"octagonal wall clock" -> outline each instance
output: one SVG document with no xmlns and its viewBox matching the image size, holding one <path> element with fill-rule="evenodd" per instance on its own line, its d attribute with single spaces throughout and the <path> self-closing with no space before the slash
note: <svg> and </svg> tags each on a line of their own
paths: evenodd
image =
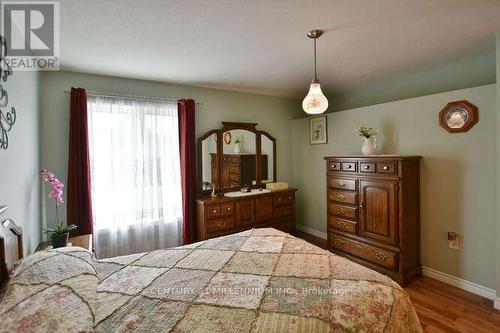
<svg viewBox="0 0 500 333">
<path fill-rule="evenodd" d="M 465 100 L 449 102 L 441 111 L 439 114 L 439 120 L 440 126 L 446 130 L 450 133 L 459 133 L 466 132 L 472 128 L 479 120 L 478 113 L 478 108 L 471 103 Z"/>
</svg>

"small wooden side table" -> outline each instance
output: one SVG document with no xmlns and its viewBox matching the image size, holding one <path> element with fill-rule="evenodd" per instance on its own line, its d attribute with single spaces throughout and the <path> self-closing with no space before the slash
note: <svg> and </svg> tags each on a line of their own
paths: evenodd
<svg viewBox="0 0 500 333">
<path fill-rule="evenodd" d="M 73 246 L 81 247 L 87 250 L 92 252 L 93 248 L 92 237 L 91 233 L 86 235 L 77 236 L 73 237 L 70 237 L 68 242 Z M 45 250 L 51 245 L 49 240 L 45 242 L 43 242 L 37 247 L 36 251 L 41 251 Z"/>
</svg>

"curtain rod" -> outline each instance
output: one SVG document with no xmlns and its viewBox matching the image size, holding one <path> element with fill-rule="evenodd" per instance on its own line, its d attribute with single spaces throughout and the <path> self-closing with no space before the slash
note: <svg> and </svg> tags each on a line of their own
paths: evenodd
<svg viewBox="0 0 500 333">
<path fill-rule="evenodd" d="M 126 99 L 143 100 L 153 100 L 160 101 L 177 102 L 177 99 L 151 96 L 128 95 L 126 94 L 110 93 L 90 90 L 86 90 L 86 94 L 90 95 L 108 97 L 117 97 Z M 70 95 L 70 91 L 66 90 L 63 92 Z M 203 105 L 203 103 L 195 102 L 195 104 L 199 105 Z"/>
</svg>

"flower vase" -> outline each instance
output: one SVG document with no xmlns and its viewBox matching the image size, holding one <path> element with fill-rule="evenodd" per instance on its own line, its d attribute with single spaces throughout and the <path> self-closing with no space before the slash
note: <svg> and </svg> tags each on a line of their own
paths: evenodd
<svg viewBox="0 0 500 333">
<path fill-rule="evenodd" d="M 241 150 L 240 143 L 236 143 L 234 147 L 234 153 L 236 154 L 240 154 Z"/>
<path fill-rule="evenodd" d="M 66 233 L 58 235 L 54 234 L 51 237 L 52 248 L 58 248 L 67 246 L 69 238 L 69 233 Z"/>
<path fill-rule="evenodd" d="M 369 138 L 365 138 L 365 140 L 361 148 L 361 150 L 362 154 L 366 156 L 368 155 L 372 155 L 375 153 L 376 147 L 376 142 L 375 144 L 376 138 L 373 136 Z"/>
</svg>

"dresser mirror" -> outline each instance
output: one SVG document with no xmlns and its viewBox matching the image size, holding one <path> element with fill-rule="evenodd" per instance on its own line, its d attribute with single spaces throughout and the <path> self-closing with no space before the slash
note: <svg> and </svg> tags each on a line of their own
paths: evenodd
<svg viewBox="0 0 500 333">
<path fill-rule="evenodd" d="M 198 180 L 200 193 L 205 194 L 209 193 L 214 186 L 217 191 L 227 192 L 240 190 L 242 187 L 257 188 L 268 182 L 276 181 L 276 139 L 266 132 L 258 130 L 255 123 L 245 123 L 223 122 L 223 128 L 211 130 L 198 139 Z"/>
</svg>

